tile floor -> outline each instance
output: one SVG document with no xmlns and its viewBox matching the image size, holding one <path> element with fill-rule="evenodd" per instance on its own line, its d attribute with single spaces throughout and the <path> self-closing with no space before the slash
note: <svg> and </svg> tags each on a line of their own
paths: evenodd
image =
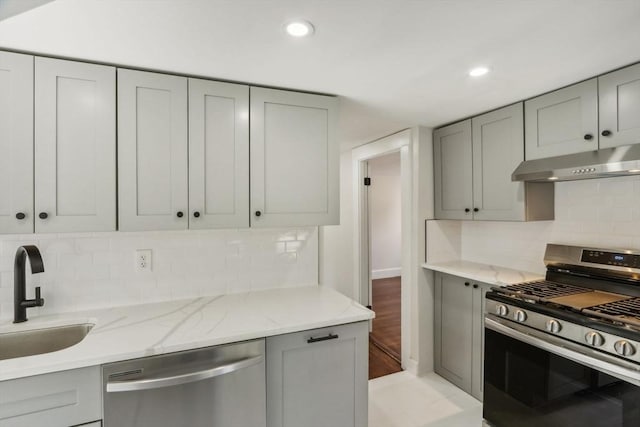
<svg viewBox="0 0 640 427">
<path fill-rule="evenodd" d="M 432 372 L 422 377 L 417 377 L 407 372 L 401 372 L 374 379 L 369 381 L 369 427 L 481 427 L 482 421 L 482 404 L 477 400 Z"/>
</svg>

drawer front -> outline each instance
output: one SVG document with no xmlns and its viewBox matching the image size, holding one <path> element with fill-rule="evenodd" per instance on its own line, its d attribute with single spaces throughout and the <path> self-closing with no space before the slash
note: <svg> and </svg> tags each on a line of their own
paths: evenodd
<svg viewBox="0 0 640 427">
<path fill-rule="evenodd" d="M 99 366 L 79 369 L 0 382 L 0 427 L 65 427 L 79 425 L 101 419 L 101 379 Z M 101 425 L 97 423 L 88 424 L 92 427 Z"/>
</svg>

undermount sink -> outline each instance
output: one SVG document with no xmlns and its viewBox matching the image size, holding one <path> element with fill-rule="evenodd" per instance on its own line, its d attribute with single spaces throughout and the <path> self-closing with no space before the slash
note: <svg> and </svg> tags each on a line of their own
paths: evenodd
<svg viewBox="0 0 640 427">
<path fill-rule="evenodd" d="M 0 360 L 29 356 L 53 352 L 70 347 L 82 341 L 90 331 L 94 325 L 90 323 L 78 324 L 14 332 L 0 333 Z"/>
</svg>

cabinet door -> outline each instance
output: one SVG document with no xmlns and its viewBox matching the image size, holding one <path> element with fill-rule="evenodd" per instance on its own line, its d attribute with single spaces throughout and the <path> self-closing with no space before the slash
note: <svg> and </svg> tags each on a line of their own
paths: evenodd
<svg viewBox="0 0 640 427">
<path fill-rule="evenodd" d="M 435 302 L 435 372 L 467 392 L 471 392 L 472 358 L 472 316 L 473 294 L 470 281 L 459 277 L 436 273 Z"/>
<path fill-rule="evenodd" d="M 251 227 L 324 225 L 339 224 L 339 151 L 336 137 L 337 101 L 335 97 L 315 95 L 251 87 Z"/>
<path fill-rule="evenodd" d="M 472 308 L 473 322 L 472 355 L 473 364 L 472 369 L 471 394 L 480 401 L 483 397 L 484 375 L 483 371 L 484 365 L 484 319 L 485 295 L 492 285 L 474 282 L 473 285 L 473 310 Z"/>
<path fill-rule="evenodd" d="M 92 64 L 36 57 L 35 64 L 35 192 L 36 232 L 61 232 L 114 231 L 116 227 L 116 141 L 115 68 Z"/>
<path fill-rule="evenodd" d="M 9 233 L 32 233 L 34 225 L 33 212 L 33 57 L 14 53 L 0 52 L 0 234 Z"/>
<path fill-rule="evenodd" d="M 523 103 L 519 103 L 473 118 L 472 122 L 473 148 L 473 219 L 478 220 L 525 220 L 524 182 L 511 182 L 511 174 L 524 159 Z"/>
<path fill-rule="evenodd" d="M 473 202 L 472 191 L 472 154 L 471 119 L 434 130 L 434 157 L 435 209 L 435 219 L 472 219 L 471 207 Z"/>
<path fill-rule="evenodd" d="M 119 229 L 125 231 L 154 230 L 179 230 L 188 228 L 188 206 L 187 107 L 187 79 L 182 77 L 122 69 L 118 69 L 118 125 Z"/>
<path fill-rule="evenodd" d="M 527 160 L 550 157 L 598 149 L 598 114 L 597 79 L 590 80 L 555 91 L 529 100 L 525 102 L 525 156 Z"/>
<path fill-rule="evenodd" d="M 640 143 L 640 64 L 635 65 L 598 77 L 600 125 L 600 148 L 605 148 Z"/>
<path fill-rule="evenodd" d="M 218 228 L 224 227 L 231 228 L 249 227 L 249 113 L 248 108 L 249 86 L 194 79 L 189 79 L 189 198 L 190 212 L 189 227 L 193 229 Z"/>
<path fill-rule="evenodd" d="M 326 427 L 330 426 L 351 427 L 367 427 L 368 329 L 368 322 L 360 322 L 350 324 L 272 337 L 267 338 L 267 427 Z M 331 338 L 313 342 L 319 338 Z"/>
</svg>

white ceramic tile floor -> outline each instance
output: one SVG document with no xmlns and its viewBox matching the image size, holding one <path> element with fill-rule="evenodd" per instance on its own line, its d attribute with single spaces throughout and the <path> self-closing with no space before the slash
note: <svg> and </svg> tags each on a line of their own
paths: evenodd
<svg viewBox="0 0 640 427">
<path fill-rule="evenodd" d="M 407 372 L 401 372 L 374 379 L 369 381 L 369 427 L 482 427 L 482 404 L 477 400 L 434 373 L 428 374 L 422 377 L 417 377 Z"/>
</svg>

